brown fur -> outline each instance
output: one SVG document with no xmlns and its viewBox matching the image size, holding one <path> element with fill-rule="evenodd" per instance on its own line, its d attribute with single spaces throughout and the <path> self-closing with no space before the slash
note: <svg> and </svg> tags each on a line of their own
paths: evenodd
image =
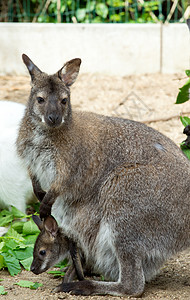
<svg viewBox="0 0 190 300">
<path fill-rule="evenodd" d="M 96 281 L 62 284 L 59 291 L 69 291 L 82 294 L 141 295 L 144 289 L 145 280 L 150 280 L 157 272 L 168 257 L 190 246 L 190 163 L 177 146 L 169 139 L 157 131 L 137 122 L 85 112 L 71 111 L 69 86 L 74 82 L 79 70 L 80 60 L 76 59 L 66 63 L 62 69 L 55 74 L 50 76 L 40 71 L 27 56 L 23 56 L 24 61 L 30 73 L 32 80 L 32 87 L 25 115 L 22 121 L 17 142 L 18 153 L 39 185 L 39 189 L 44 189 L 46 193 L 40 205 L 40 214 L 42 218 L 52 213 L 67 236 L 73 240 L 83 252 L 88 266 L 92 266 L 94 271 L 104 275 L 109 282 L 96 282 Z M 44 96 L 44 103 L 38 103 L 39 94 Z"/>
</svg>

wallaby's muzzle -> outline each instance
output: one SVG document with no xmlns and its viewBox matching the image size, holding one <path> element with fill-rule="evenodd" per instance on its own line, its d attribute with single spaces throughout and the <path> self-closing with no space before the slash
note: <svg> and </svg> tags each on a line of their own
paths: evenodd
<svg viewBox="0 0 190 300">
<path fill-rule="evenodd" d="M 30 268 L 30 272 L 31 271 L 35 274 L 37 275 L 41 273 L 38 267 L 37 269 L 33 263 L 32 264 Z"/>
<path fill-rule="evenodd" d="M 46 124 L 50 127 L 59 127 L 61 125 L 62 121 L 63 120 L 61 115 L 55 112 L 51 112 L 53 113 L 49 113 L 47 116 L 46 115 L 44 119 Z"/>
</svg>

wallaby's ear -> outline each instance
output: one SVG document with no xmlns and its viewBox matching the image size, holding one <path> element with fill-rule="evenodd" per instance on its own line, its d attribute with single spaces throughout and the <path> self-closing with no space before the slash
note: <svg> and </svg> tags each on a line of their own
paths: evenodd
<svg viewBox="0 0 190 300">
<path fill-rule="evenodd" d="M 49 216 L 45 219 L 44 224 L 45 230 L 49 233 L 50 233 L 53 238 L 55 238 L 58 230 L 58 225 L 56 221 L 53 217 L 54 216 Z"/>
<path fill-rule="evenodd" d="M 58 71 L 58 76 L 67 86 L 71 86 L 75 81 L 78 75 L 80 67 L 81 61 L 81 59 L 79 58 L 75 58 L 65 63 L 63 67 Z"/>
<path fill-rule="evenodd" d="M 40 73 L 42 73 L 42 72 L 31 60 L 26 54 L 22 54 L 22 57 L 23 61 L 28 69 L 29 72 L 31 76 L 32 81 L 36 75 Z"/>
<path fill-rule="evenodd" d="M 32 218 L 34 222 L 38 227 L 40 231 L 43 229 L 43 221 L 40 220 L 42 219 L 38 218 L 40 217 L 36 215 L 32 215 Z"/>
</svg>

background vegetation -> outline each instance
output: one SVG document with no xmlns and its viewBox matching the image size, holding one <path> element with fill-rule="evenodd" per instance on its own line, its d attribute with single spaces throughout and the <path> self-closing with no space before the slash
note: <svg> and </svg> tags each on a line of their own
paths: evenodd
<svg viewBox="0 0 190 300">
<path fill-rule="evenodd" d="M 187 14 L 190 14 L 188 6 L 188 0 L 106 0 L 102 1 L 98 0 L 78 0 L 76 1 L 70 0 L 10 0 L 8 1 L 0 1 L 0 22 L 49 22 L 58 23 L 62 22 L 73 23 L 98 23 L 102 22 L 109 23 L 118 23 L 135 22 L 139 23 L 154 22 L 182 22 L 188 18 Z"/>
</svg>

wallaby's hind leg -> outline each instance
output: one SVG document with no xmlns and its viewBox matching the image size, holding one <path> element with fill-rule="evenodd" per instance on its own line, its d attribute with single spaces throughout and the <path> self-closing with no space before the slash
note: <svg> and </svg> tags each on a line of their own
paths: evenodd
<svg viewBox="0 0 190 300">
<path fill-rule="evenodd" d="M 144 274 L 142 267 L 142 263 L 141 258 L 137 257 L 130 253 L 121 253 L 120 262 L 120 273 L 118 282 L 108 282 L 89 280 L 75 282 L 65 283 L 60 284 L 55 290 L 55 292 L 71 292 L 71 294 L 80 295 L 106 295 L 106 294 L 118 296 L 128 295 L 132 295 L 137 297 L 142 295 L 144 288 L 145 283 Z"/>
</svg>

